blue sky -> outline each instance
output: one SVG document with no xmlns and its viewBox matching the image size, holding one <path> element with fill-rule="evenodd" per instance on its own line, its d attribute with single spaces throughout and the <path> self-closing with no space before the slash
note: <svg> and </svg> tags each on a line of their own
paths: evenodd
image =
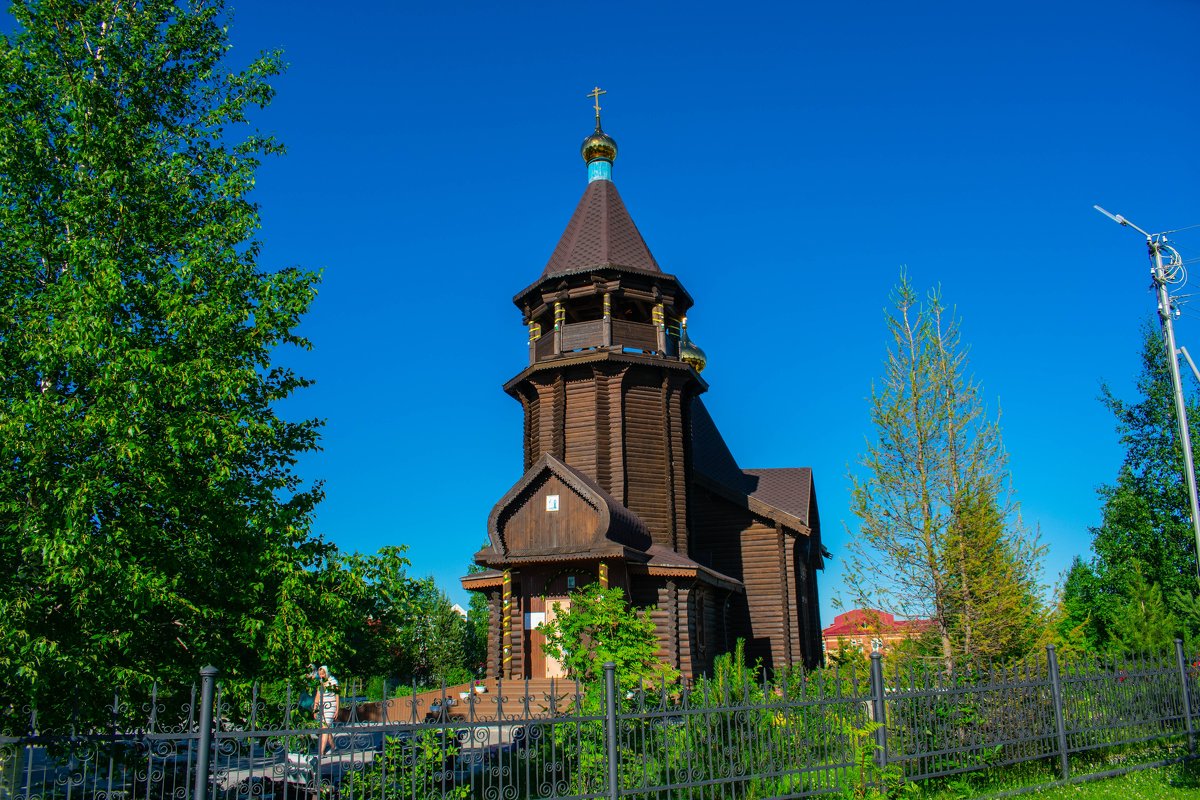
<svg viewBox="0 0 1200 800">
<path fill-rule="evenodd" d="M 884 306 L 903 264 L 918 287 L 939 286 L 960 315 L 974 373 L 992 410 L 1000 409 L 1014 484 L 1026 521 L 1042 528 L 1048 583 L 1089 546 L 1088 527 L 1100 519 L 1096 487 L 1114 477 L 1121 457 L 1110 416 L 1096 400 L 1102 380 L 1127 393 L 1138 364 L 1139 326 L 1154 309 L 1143 242 L 1091 209 L 1096 202 L 1154 231 L 1199 224 L 1196 79 L 1200 76 L 1200 5 L 1189 0 L 969 3 L 345 3 L 245 0 L 234 7 L 232 59 L 244 62 L 260 49 L 282 47 L 290 64 L 272 108 L 257 120 L 289 145 L 289 155 L 265 164 L 258 181 L 265 269 L 297 264 L 324 271 L 319 296 L 302 327 L 315 349 L 281 356 L 317 383 L 283 407 L 287 415 L 325 418 L 324 451 L 301 462 L 304 477 L 326 481 L 316 529 L 348 550 L 407 543 L 416 574 L 431 574 L 461 602 L 457 579 L 486 535 L 487 512 L 521 473 L 521 414 L 500 386 L 527 363 L 525 331 L 510 297 L 538 276 L 586 184 L 577 146 L 593 125 L 587 90 L 603 86 L 605 128 L 621 146 L 613 177 L 654 255 L 696 298 L 689 329 L 709 355 L 707 404 L 743 467 L 812 466 L 831 563 L 820 581 L 825 623 L 839 592 L 849 513 L 847 477 L 871 432 L 867 399 L 885 356 Z M 1179 341 L 1200 353 L 1200 307 L 1184 310 Z M 1200 228 L 1175 237 L 1185 257 L 1200 257 Z"/>
</svg>

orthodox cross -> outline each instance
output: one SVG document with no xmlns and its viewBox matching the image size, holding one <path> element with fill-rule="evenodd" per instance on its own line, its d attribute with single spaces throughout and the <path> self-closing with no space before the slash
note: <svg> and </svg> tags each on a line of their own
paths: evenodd
<svg viewBox="0 0 1200 800">
<path fill-rule="evenodd" d="M 600 114 L 601 108 L 599 104 L 599 96 L 607 93 L 597 86 L 586 95 L 594 99 L 594 107 L 596 115 L 597 130 L 600 128 Z"/>
</svg>

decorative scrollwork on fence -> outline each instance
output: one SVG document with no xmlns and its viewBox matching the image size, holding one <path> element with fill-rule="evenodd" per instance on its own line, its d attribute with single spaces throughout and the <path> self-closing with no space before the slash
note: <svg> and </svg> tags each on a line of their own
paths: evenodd
<svg viewBox="0 0 1200 800">
<path fill-rule="evenodd" d="M 204 782 L 219 800 L 344 797 L 366 800 L 395 796 L 449 800 L 470 797 L 500 800 L 603 797 L 609 795 L 608 768 L 614 761 L 620 796 L 651 800 L 675 797 L 806 796 L 843 790 L 864 750 L 914 780 L 1039 761 L 1058 769 L 1112 748 L 1184 741 L 1200 714 L 1200 659 L 1186 660 L 1181 646 L 1174 653 L 1067 660 L 1040 658 L 1017 664 L 977 666 L 947 674 L 938 668 L 907 667 L 884 677 L 879 661 L 868 670 L 782 671 L 775 676 L 725 671 L 692 686 L 640 685 L 606 696 L 563 681 L 531 692 L 529 683 L 508 682 L 484 698 L 456 689 L 374 706 L 349 698 L 331 729 L 332 749 L 323 753 L 312 711 L 300 709 L 300 694 L 287 684 L 227 684 L 213 694 L 213 730 L 201 731 L 197 686 L 176 694 L 151 685 L 144 695 L 115 696 L 101 704 L 98 724 L 59 732 L 40 729 L 35 708 L 8 711 L 18 731 L 0 736 L 0 796 L 12 800 L 189 800 L 202 754 L 209 760 Z"/>
</svg>

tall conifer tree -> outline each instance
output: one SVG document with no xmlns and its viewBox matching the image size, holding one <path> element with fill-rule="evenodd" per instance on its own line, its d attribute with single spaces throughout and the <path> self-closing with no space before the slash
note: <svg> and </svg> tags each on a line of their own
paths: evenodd
<svg viewBox="0 0 1200 800">
<path fill-rule="evenodd" d="M 1025 653 L 1036 635 L 1041 615 L 1038 580 L 1041 546 L 1020 521 L 1010 497 L 1007 462 L 997 422 L 987 417 L 976 383 L 966 376 L 966 350 L 960 340 L 957 322 L 947 313 L 935 291 L 924 306 L 904 274 L 893 295 L 894 312 L 886 317 L 892 340 L 882 381 L 872 392 L 871 414 L 876 434 L 860 461 L 864 474 L 853 476 L 853 509 L 860 523 L 851 538 L 849 572 L 863 602 L 878 602 L 892 612 L 932 617 L 936 625 L 942 659 L 947 669 L 962 660 L 1011 657 Z"/>
<path fill-rule="evenodd" d="M 1103 568 L 1116 584 L 1130 580 L 1136 560 L 1147 583 L 1160 585 L 1168 597 L 1176 591 L 1194 592 L 1196 587 L 1196 553 L 1172 386 L 1164 344 L 1157 327 L 1147 322 L 1143 336 L 1142 369 L 1137 380 L 1138 399 L 1133 402 L 1122 400 L 1106 385 L 1102 389 L 1103 402 L 1116 418 L 1118 435 L 1127 450 L 1115 482 L 1099 490 L 1104 501 L 1103 523 L 1093 530 L 1094 548 Z M 1200 408 L 1193 402 L 1189 404 L 1189 417 L 1195 421 Z"/>
<path fill-rule="evenodd" d="M 1158 587 L 1174 625 L 1196 633 L 1192 610 L 1196 607 L 1196 551 L 1167 354 L 1158 326 L 1148 321 L 1144 327 L 1140 372 L 1136 381 L 1136 400 L 1121 400 L 1107 384 L 1102 387 L 1102 402 L 1115 415 L 1116 427 L 1125 454 L 1114 483 L 1099 488 L 1103 504 L 1101 525 L 1092 528 L 1094 561 L 1074 564 L 1063 591 L 1064 625 L 1084 626 L 1090 640 L 1101 646 L 1111 642 L 1118 628 L 1128 631 L 1137 623 L 1121 617 L 1142 607 L 1135 595 L 1146 595 Z M 1193 432 L 1193 448 L 1198 447 L 1194 427 L 1200 423 L 1200 406 L 1189 400 L 1188 412 Z"/>
</svg>

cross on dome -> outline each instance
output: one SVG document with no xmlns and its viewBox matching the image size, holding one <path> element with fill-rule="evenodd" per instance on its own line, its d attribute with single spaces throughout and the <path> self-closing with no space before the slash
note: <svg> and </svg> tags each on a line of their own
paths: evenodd
<svg viewBox="0 0 1200 800">
<path fill-rule="evenodd" d="M 594 107 L 596 118 L 596 129 L 600 131 L 601 127 L 600 117 L 601 107 L 599 103 L 599 96 L 608 93 L 597 86 L 586 95 L 594 99 Z"/>
<path fill-rule="evenodd" d="M 589 182 L 600 180 L 611 180 L 611 169 L 617 153 L 617 143 L 601 129 L 601 122 L 599 96 L 608 93 L 597 86 L 586 95 L 593 99 L 596 121 L 595 131 L 584 139 L 581 149 L 581 154 L 588 167 L 588 176 Z"/>
</svg>

